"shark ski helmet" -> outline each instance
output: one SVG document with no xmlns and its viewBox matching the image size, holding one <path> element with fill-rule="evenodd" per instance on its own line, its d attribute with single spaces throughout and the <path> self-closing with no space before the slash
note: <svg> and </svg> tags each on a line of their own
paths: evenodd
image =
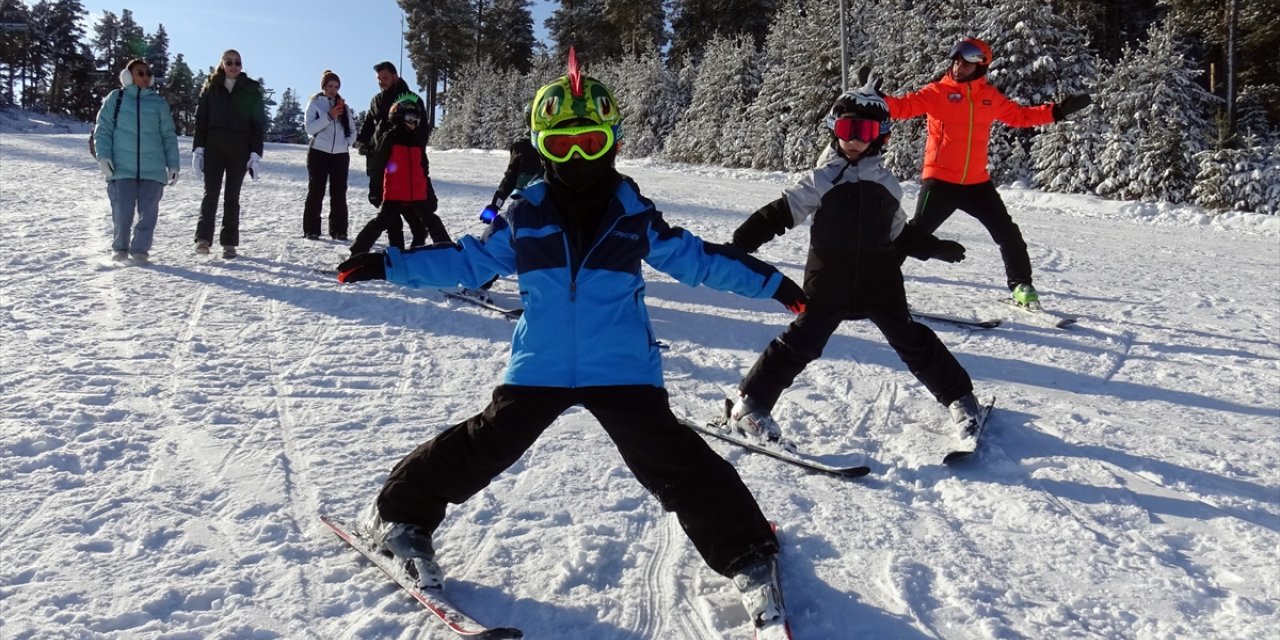
<svg viewBox="0 0 1280 640">
<path fill-rule="evenodd" d="M 614 148 L 622 133 L 621 124 L 622 116 L 612 93 L 602 82 L 583 74 L 577 62 L 575 50 L 571 48 L 569 53 L 568 74 L 538 89 L 533 101 L 530 116 L 530 134 L 532 143 L 544 157 L 555 163 L 563 163 L 574 157 L 592 160 L 602 157 Z"/>
<path fill-rule="evenodd" d="M 823 122 L 837 138 L 845 140 L 857 139 L 870 143 L 867 154 L 879 153 L 890 136 L 889 109 L 887 104 L 877 91 L 874 79 L 868 79 L 867 83 L 859 89 L 846 92 L 836 99 Z"/>
</svg>

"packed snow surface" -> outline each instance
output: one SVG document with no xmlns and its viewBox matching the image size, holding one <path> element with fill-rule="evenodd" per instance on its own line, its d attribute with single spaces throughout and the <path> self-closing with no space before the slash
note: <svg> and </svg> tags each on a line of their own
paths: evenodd
<svg viewBox="0 0 1280 640">
<path fill-rule="evenodd" d="M 978 223 L 959 213 L 938 232 L 969 247 L 962 264 L 907 261 L 907 294 L 918 309 L 1006 320 L 994 331 L 932 325 L 997 406 L 978 456 L 956 467 L 942 466 L 944 409 L 913 379 L 869 322 L 846 323 L 782 399 L 774 415 L 802 448 L 834 463 L 866 456 L 874 474 L 856 482 L 816 475 L 716 442 L 782 530 L 784 586 L 796 638 L 1274 638 L 1280 615 L 1280 322 L 1280 219 L 1004 188 L 1003 196 L 1026 237 L 1045 305 L 1081 318 L 1071 330 L 1043 327 L 998 302 L 1005 292 L 998 251 Z M 0 411 L 0 638 L 442 638 L 444 627 L 322 526 L 320 513 L 351 518 L 372 499 L 391 466 L 421 441 L 480 411 L 503 374 L 513 323 L 482 309 L 383 282 L 340 286 L 331 273 L 346 247 L 300 237 L 306 147 L 268 145 L 261 180 L 244 186 L 241 258 L 196 256 L 191 246 L 201 193 L 184 139 L 182 182 L 166 190 L 151 267 L 109 267 L 110 207 L 83 133 L 21 133 L 0 137 Z M 636 482 L 589 413 L 567 412 L 522 459 L 466 504 L 453 508 L 435 540 L 456 602 L 484 622 L 522 627 L 529 638 L 620 639 L 749 638 L 751 633 L 730 582 L 705 568 L 673 518 Z M 777 303 L 681 285 L 649 269 L 647 299 L 658 336 L 671 345 L 664 362 L 675 411 L 705 420 L 791 317 Z M 619 165 L 674 224 L 721 243 L 756 208 L 777 197 L 794 176 L 626 160 Z M 432 152 L 431 168 L 445 223 L 455 237 L 484 230 L 476 218 L 506 168 L 505 152 Z M 764 246 L 759 255 L 799 279 L 809 241 L 807 224 Z M 352 156 L 352 235 L 371 215 L 360 158 Z M 494 287 L 499 302 L 517 302 L 509 279 Z M 904 208 L 913 210 L 917 185 L 907 183 Z"/>
</svg>

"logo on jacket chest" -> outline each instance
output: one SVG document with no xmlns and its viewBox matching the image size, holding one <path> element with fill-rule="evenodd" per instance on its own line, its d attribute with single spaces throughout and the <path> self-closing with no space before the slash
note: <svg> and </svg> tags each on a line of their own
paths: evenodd
<svg viewBox="0 0 1280 640">
<path fill-rule="evenodd" d="M 954 103 L 959 103 L 963 97 L 961 93 L 952 93 L 947 96 L 948 101 Z"/>
<path fill-rule="evenodd" d="M 627 232 L 619 230 L 614 230 L 609 233 L 609 237 L 622 239 L 634 242 L 639 241 L 640 237 L 638 233 Z"/>
</svg>

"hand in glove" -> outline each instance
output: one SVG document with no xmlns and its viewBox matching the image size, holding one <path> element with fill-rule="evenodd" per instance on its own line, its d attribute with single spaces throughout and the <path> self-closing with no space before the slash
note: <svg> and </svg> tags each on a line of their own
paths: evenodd
<svg viewBox="0 0 1280 640">
<path fill-rule="evenodd" d="M 385 252 L 377 252 L 363 253 L 355 255 L 341 263 L 338 267 L 338 280 L 342 283 L 351 283 L 370 280 L 386 280 L 386 271 Z"/>
<path fill-rule="evenodd" d="M 362 142 L 355 143 L 355 148 L 358 155 L 365 156 L 368 154 L 369 148 L 367 144 Z"/>
<path fill-rule="evenodd" d="M 251 152 L 246 167 L 251 179 L 255 181 L 258 180 L 259 166 L 261 159 L 260 155 L 255 152 Z"/>
<path fill-rule="evenodd" d="M 98 162 L 100 170 L 103 175 L 105 180 L 110 180 L 114 173 L 114 166 L 111 160 L 107 158 L 100 158 Z"/>
<path fill-rule="evenodd" d="M 204 147 L 193 149 L 192 164 L 193 171 L 198 175 L 203 175 L 204 171 Z"/>
<path fill-rule="evenodd" d="M 807 300 L 802 288 L 789 278 L 784 275 L 782 280 L 772 297 L 786 307 L 792 313 L 799 314 L 805 311 Z"/>
<path fill-rule="evenodd" d="M 493 203 L 485 207 L 480 214 L 480 221 L 486 224 L 491 224 L 499 214 L 499 210 Z"/>
<path fill-rule="evenodd" d="M 381 194 L 379 193 L 370 192 L 368 196 L 368 200 L 373 207 L 378 208 L 381 206 L 383 200 Z"/>
<path fill-rule="evenodd" d="M 950 263 L 956 263 L 962 261 L 965 257 L 965 250 L 964 246 L 957 242 L 949 240 L 939 240 L 935 245 L 931 257 Z"/>
<path fill-rule="evenodd" d="M 168 169 L 168 185 L 170 186 L 175 185 L 178 181 L 180 172 L 178 168 L 174 167 Z"/>
<path fill-rule="evenodd" d="M 1052 112 L 1055 122 L 1061 121 L 1065 119 L 1070 115 L 1085 108 L 1091 104 L 1091 97 L 1087 94 L 1078 94 L 1069 96 L 1057 104 L 1053 105 Z"/>
</svg>

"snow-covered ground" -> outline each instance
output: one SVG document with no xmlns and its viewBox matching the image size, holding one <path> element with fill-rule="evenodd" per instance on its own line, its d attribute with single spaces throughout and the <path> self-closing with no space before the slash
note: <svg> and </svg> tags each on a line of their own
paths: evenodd
<svg viewBox="0 0 1280 640">
<path fill-rule="evenodd" d="M 105 190 L 81 133 L 33 134 L 8 131 L 0 144 L 0 638 L 440 638 L 443 627 L 318 523 L 321 512 L 350 518 L 372 498 L 390 467 L 416 444 L 482 409 L 504 369 L 512 323 L 483 310 L 382 282 L 340 287 L 329 273 L 344 247 L 300 238 L 305 147 L 268 146 L 262 180 L 245 186 L 241 259 L 197 257 L 191 247 L 201 189 L 185 164 L 182 183 L 166 191 L 151 267 L 107 268 L 110 226 Z M 1003 306 L 999 253 L 977 223 L 960 213 L 940 230 L 968 246 L 968 259 L 956 265 L 907 261 L 908 293 L 918 308 L 1007 319 L 1002 328 L 976 332 L 941 324 L 934 327 L 997 405 L 980 456 L 954 469 L 937 464 L 945 440 L 931 431 L 945 415 L 866 322 L 844 325 L 775 411 L 790 436 L 832 462 L 853 451 L 868 454 L 874 475 L 855 482 L 817 476 L 717 443 L 783 530 L 783 577 L 796 638 L 1275 638 L 1280 609 L 1280 219 L 1008 189 L 1002 193 L 1026 236 L 1046 305 L 1081 316 L 1072 330 L 1037 327 Z M 731 584 L 703 567 L 676 522 L 639 486 L 588 413 L 568 412 L 515 466 L 447 519 L 436 539 L 455 600 L 485 622 L 523 627 L 528 638 L 621 639 L 750 637 Z M 656 330 L 667 343 L 666 376 L 678 412 L 706 418 L 790 317 L 774 302 L 685 287 L 651 271 L 648 299 Z M 777 196 L 789 176 L 645 162 L 620 163 L 673 223 L 722 242 L 749 212 Z M 503 153 L 453 152 L 431 155 L 443 217 L 454 237 L 482 230 L 476 219 L 506 165 Z M 766 245 L 759 255 L 799 278 L 809 234 L 803 227 Z M 353 234 L 371 214 L 358 168 L 352 175 Z M 501 282 L 497 297 L 513 302 L 514 284 Z M 906 209 L 913 209 L 916 185 L 907 184 Z"/>
</svg>

